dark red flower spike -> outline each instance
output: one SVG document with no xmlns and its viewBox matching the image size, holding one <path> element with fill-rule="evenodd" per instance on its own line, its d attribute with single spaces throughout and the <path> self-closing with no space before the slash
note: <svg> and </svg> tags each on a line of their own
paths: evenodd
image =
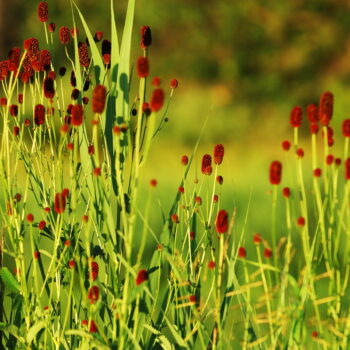
<svg viewBox="0 0 350 350">
<path fill-rule="evenodd" d="M 93 92 L 92 101 L 92 109 L 94 113 L 102 114 L 104 110 L 105 106 L 106 98 L 106 90 L 105 86 L 101 85 L 96 85 Z"/>
<path fill-rule="evenodd" d="M 34 109 L 34 123 L 38 126 L 44 124 L 45 120 L 45 108 L 43 105 L 39 104 L 37 104 Z"/>
<path fill-rule="evenodd" d="M 140 45 L 142 49 L 145 49 L 149 47 L 152 43 L 152 37 L 151 30 L 149 26 L 142 26 L 141 29 L 141 41 Z"/>
<path fill-rule="evenodd" d="M 347 158 L 347 159 L 344 164 L 345 166 L 345 178 L 346 180 L 350 180 L 350 158 Z"/>
<path fill-rule="evenodd" d="M 290 123 L 292 127 L 296 128 L 300 127 L 302 120 L 302 116 L 303 112 L 301 107 L 300 106 L 296 106 L 291 110 L 290 119 Z"/>
<path fill-rule="evenodd" d="M 210 155 L 209 154 L 205 154 L 202 158 L 202 163 L 201 170 L 204 175 L 210 175 L 212 172 L 212 168 L 211 163 L 212 165 L 212 159 Z"/>
<path fill-rule="evenodd" d="M 239 247 L 238 252 L 238 257 L 242 258 L 246 258 L 247 254 L 246 253 L 246 249 L 243 247 Z"/>
<path fill-rule="evenodd" d="M 70 44 L 69 43 L 71 38 L 71 34 L 69 28 L 65 27 L 61 27 L 59 31 L 59 36 L 60 42 L 64 45 Z"/>
<path fill-rule="evenodd" d="M 137 63 L 137 73 L 139 78 L 144 78 L 149 76 L 149 62 L 147 57 L 142 56 L 138 58 Z"/>
<path fill-rule="evenodd" d="M 163 90 L 158 88 L 154 90 L 151 98 L 150 105 L 151 111 L 155 112 L 159 111 L 162 107 L 164 102 L 164 92 Z"/>
<path fill-rule="evenodd" d="M 221 234 L 226 233 L 228 229 L 228 213 L 224 210 L 220 210 L 217 215 L 216 222 L 216 231 Z"/>
<path fill-rule="evenodd" d="M 90 268 L 91 268 L 90 275 L 90 280 L 91 278 L 93 282 L 94 281 L 96 280 L 98 276 L 99 268 L 98 263 L 94 261 L 91 261 Z"/>
<path fill-rule="evenodd" d="M 314 104 L 311 104 L 306 107 L 307 117 L 310 123 L 313 124 L 318 122 L 318 109 L 316 105 Z"/>
<path fill-rule="evenodd" d="M 219 144 L 214 147 L 214 163 L 220 165 L 222 162 L 224 155 L 224 146 L 221 144 Z"/>
<path fill-rule="evenodd" d="M 282 172 L 282 166 L 281 162 L 277 161 L 273 161 L 270 166 L 270 182 L 272 185 L 276 185 L 280 184 L 281 180 Z"/>
<path fill-rule="evenodd" d="M 46 98 L 51 99 L 55 96 L 54 80 L 51 78 L 47 77 L 44 81 L 43 85 L 44 89 L 44 94 Z"/>
<path fill-rule="evenodd" d="M 98 302 L 99 296 L 99 290 L 98 286 L 92 286 L 88 291 L 88 298 L 90 302 L 90 304 L 95 304 L 97 300 Z"/>
<path fill-rule="evenodd" d="M 172 89 L 176 89 L 178 86 L 178 80 L 176 79 L 172 79 L 170 83 L 170 88 Z"/>
<path fill-rule="evenodd" d="M 342 132 L 344 137 L 349 138 L 350 136 L 350 119 L 345 119 L 344 121 L 343 119 L 342 128 Z"/>
<path fill-rule="evenodd" d="M 287 198 L 289 198 L 291 194 L 290 188 L 288 187 L 284 187 L 286 188 L 283 188 L 282 192 L 284 197 Z"/>
<path fill-rule="evenodd" d="M 330 92 L 325 92 L 320 96 L 319 111 L 319 119 L 322 125 L 327 126 L 328 126 L 332 118 L 333 112 L 333 108 L 334 98 L 332 93 Z"/>
<path fill-rule="evenodd" d="M 89 66 L 90 62 L 90 60 L 88 52 L 88 48 L 85 42 L 80 42 L 78 46 L 79 59 L 80 63 L 82 66 L 87 68 Z"/>
<path fill-rule="evenodd" d="M 82 125 L 83 121 L 83 109 L 82 105 L 78 104 L 76 105 L 74 105 L 71 111 L 71 124 L 76 127 Z"/>
<path fill-rule="evenodd" d="M 57 193 L 55 196 L 54 205 L 54 209 L 57 214 L 61 214 L 65 211 L 66 203 L 66 196 L 62 193 Z"/>
<path fill-rule="evenodd" d="M 140 270 L 137 275 L 135 282 L 137 286 L 144 282 L 148 280 L 148 273 L 147 271 L 143 269 L 144 270 Z"/>
<path fill-rule="evenodd" d="M 48 20 L 48 4 L 45 2 L 43 1 L 38 4 L 38 17 L 40 22 L 47 22 Z"/>
</svg>

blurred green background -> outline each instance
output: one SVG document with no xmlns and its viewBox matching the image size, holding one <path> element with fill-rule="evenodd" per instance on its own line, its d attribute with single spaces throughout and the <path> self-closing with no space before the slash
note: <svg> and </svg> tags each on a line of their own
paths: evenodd
<svg viewBox="0 0 350 350">
<path fill-rule="evenodd" d="M 231 209 L 237 204 L 237 224 L 242 226 L 251 193 L 252 199 L 248 233 L 269 231 L 270 185 L 268 179 L 268 168 L 271 160 L 283 158 L 280 144 L 283 139 L 291 139 L 292 135 L 289 125 L 289 111 L 295 105 L 305 106 L 310 103 L 317 103 L 320 93 L 330 89 L 335 95 L 334 125 L 337 135 L 342 118 L 348 117 L 350 106 L 348 97 L 350 77 L 350 3 L 346 0 L 296 0 L 274 1 L 248 0 L 244 1 L 222 0 L 181 0 L 173 1 L 137 0 L 134 36 L 133 61 L 141 54 L 139 47 L 139 29 L 143 24 L 152 27 L 153 42 L 150 52 L 151 76 L 161 76 L 164 87 L 168 88 L 170 79 L 176 77 L 179 81 L 169 113 L 169 122 L 155 143 L 147 167 L 144 171 L 144 188 L 148 185 L 149 178 L 157 178 L 159 183 L 157 192 L 164 204 L 168 206 L 177 190 L 183 171 L 179 161 L 182 154 L 190 154 L 199 135 L 204 121 L 208 119 L 196 160 L 199 173 L 202 153 L 211 153 L 215 144 L 224 143 L 226 150 L 225 159 L 220 171 L 224 178 L 222 205 Z M 42 24 L 37 21 L 36 8 L 38 1 L 0 0 L 1 26 L 0 44 L 2 57 L 6 57 L 8 49 L 22 43 L 23 39 L 33 36 L 44 39 Z M 81 0 L 77 2 L 90 25 L 91 31 L 100 30 L 105 31 L 105 38 L 109 38 L 109 1 Z M 64 25 L 72 27 L 69 0 L 48 0 L 50 11 L 50 20 L 60 26 Z M 127 0 L 120 0 L 115 3 L 119 27 L 121 32 Z M 304 147 L 308 149 L 307 125 L 300 131 L 305 138 Z M 336 136 L 336 146 L 341 153 L 341 145 Z M 310 164 L 305 170 L 311 174 Z M 57 54 L 63 51 L 59 44 Z"/>
</svg>

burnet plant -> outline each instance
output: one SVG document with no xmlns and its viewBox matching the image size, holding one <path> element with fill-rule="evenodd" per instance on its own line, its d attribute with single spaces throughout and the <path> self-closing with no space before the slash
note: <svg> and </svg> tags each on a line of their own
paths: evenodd
<svg viewBox="0 0 350 350">
<path fill-rule="evenodd" d="M 199 174 L 193 182 L 190 171 L 199 141 L 191 156 L 182 155 L 183 176 L 168 214 L 162 209 L 161 221 L 152 226 L 152 212 L 161 209 L 153 204 L 158 179 L 151 179 L 144 209 L 141 205 L 139 182 L 154 139 L 166 123 L 169 104 L 178 83 L 174 78 L 168 87 L 162 87 L 160 77 L 150 75 L 152 34 L 148 25 L 140 28 L 140 47 L 135 60 L 130 52 L 135 0 L 128 0 L 123 34 L 118 37 L 112 0 L 110 10 L 110 40 L 106 38 L 106 31 L 91 32 L 76 4 L 71 0 L 72 27 L 59 27 L 50 20 L 48 3 L 40 2 L 36 10 L 47 39 L 41 43 L 35 37 L 25 40 L 22 47 L 12 48 L 0 65 L 2 135 L 0 157 L 0 169 L 2 188 L 1 290 L 0 317 L 1 343 L 4 348 L 65 349 L 196 349 L 301 348 L 306 345 L 318 348 L 347 348 L 350 328 L 349 303 L 347 298 L 349 271 L 349 194 L 350 162 L 348 157 L 349 119 L 343 121 L 344 153 L 338 158 L 333 150 L 335 136 L 330 125 L 333 112 L 333 94 L 323 93 L 319 104 L 306 107 L 311 133 L 311 183 L 305 180 L 304 150 L 299 139 L 303 109 L 297 106 L 291 111 L 292 141 L 286 140 L 281 144 L 287 158 L 271 162 L 269 177 L 272 188 L 271 233 L 251 233 L 234 225 L 236 209 L 224 210 L 221 203 L 224 180 L 220 173 L 225 151 L 222 144 L 215 145 L 212 153 L 203 155 Z M 58 41 L 67 59 L 57 63 L 52 47 Z M 289 167 L 295 184 L 281 178 Z M 152 255 L 145 254 L 147 243 L 155 246 Z M 138 84 L 137 96 L 132 96 L 131 84 Z M 238 208 L 238 214 L 250 217 Z M 280 191 L 283 181 L 287 185 Z"/>
</svg>

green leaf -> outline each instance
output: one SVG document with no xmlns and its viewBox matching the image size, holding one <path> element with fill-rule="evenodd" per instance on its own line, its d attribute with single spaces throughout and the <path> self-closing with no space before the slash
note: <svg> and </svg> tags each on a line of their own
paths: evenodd
<svg viewBox="0 0 350 350">
<path fill-rule="evenodd" d="M 2 267 L 0 271 L 0 275 L 2 280 L 6 287 L 7 288 L 11 291 L 17 293 L 19 293 L 20 289 L 20 285 L 19 284 L 15 278 L 6 267 Z"/>
<path fill-rule="evenodd" d="M 44 321 L 40 321 L 32 326 L 29 330 L 27 334 L 27 340 L 28 344 L 31 344 L 33 340 L 38 333 L 42 328 L 45 328 L 46 324 Z"/>
</svg>

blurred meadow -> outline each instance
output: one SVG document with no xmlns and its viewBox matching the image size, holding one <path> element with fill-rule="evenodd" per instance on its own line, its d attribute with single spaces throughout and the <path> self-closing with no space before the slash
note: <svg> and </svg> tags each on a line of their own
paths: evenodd
<svg viewBox="0 0 350 350">
<path fill-rule="evenodd" d="M 197 153 L 198 173 L 202 154 L 211 152 L 214 145 L 220 143 L 225 144 L 225 161 L 220 170 L 224 178 L 222 203 L 224 207 L 237 208 L 235 229 L 241 230 L 249 206 L 249 218 L 246 229 L 248 237 L 257 231 L 267 234 L 270 223 L 270 185 L 268 179 L 268 167 L 271 161 L 282 157 L 281 141 L 285 139 L 292 140 L 292 131 L 289 124 L 289 114 L 292 107 L 298 105 L 305 107 L 310 103 L 317 103 L 321 91 L 330 90 L 335 94 L 335 102 L 333 123 L 336 135 L 340 133 L 341 119 L 348 117 L 344 112 L 350 109 L 349 93 L 350 73 L 350 2 L 345 0 L 306 0 L 266 1 L 196 0 L 160 1 L 137 1 L 135 29 L 147 24 L 152 28 L 153 42 L 150 54 L 151 77 L 157 76 L 161 78 L 163 87 L 168 87 L 171 78 L 177 78 L 180 86 L 175 92 L 168 114 L 169 121 L 158 135 L 142 178 L 144 193 L 146 193 L 149 179 L 158 179 L 157 195 L 166 209 L 177 191 L 183 172 L 180 159 L 183 154 L 190 155 L 201 132 L 203 124 L 208 120 Z M 44 31 L 39 31 L 36 15 L 32 3 L 19 0 L 6 1 L 0 0 L 1 19 L 0 40 L 1 56 L 6 56 L 9 49 L 35 33 L 39 40 L 44 40 Z M 109 27 L 109 1 L 80 0 L 78 3 L 92 30 L 104 30 L 104 38 L 110 38 Z M 65 0 L 50 1 L 50 20 L 72 28 L 70 8 Z M 116 1 L 117 19 L 121 29 L 127 1 Z M 302 143 L 308 157 L 310 142 L 306 125 L 301 131 Z M 138 56 L 139 31 L 134 29 L 132 57 L 136 60 Z M 57 51 L 57 59 L 64 59 L 62 49 Z M 309 171 L 311 179 L 312 168 L 304 170 Z"/>
</svg>

